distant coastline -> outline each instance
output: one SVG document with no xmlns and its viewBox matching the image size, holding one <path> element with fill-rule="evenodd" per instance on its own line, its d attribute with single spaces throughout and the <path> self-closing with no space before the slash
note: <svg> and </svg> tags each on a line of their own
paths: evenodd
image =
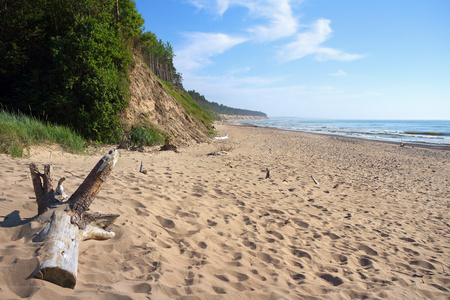
<svg viewBox="0 0 450 300">
<path fill-rule="evenodd" d="M 219 114 L 219 116 L 222 120 L 235 121 L 255 120 L 268 120 L 269 118 L 265 116 L 261 116 L 245 115 L 233 115 L 223 114 Z"/>
</svg>

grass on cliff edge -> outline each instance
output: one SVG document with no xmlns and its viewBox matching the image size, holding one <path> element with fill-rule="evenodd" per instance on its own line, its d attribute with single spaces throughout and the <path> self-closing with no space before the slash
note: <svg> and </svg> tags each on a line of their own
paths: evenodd
<svg viewBox="0 0 450 300">
<path fill-rule="evenodd" d="M 212 126 L 214 119 L 215 119 L 213 114 L 206 111 L 187 93 L 183 91 L 181 91 L 170 83 L 159 79 L 163 85 L 166 91 L 176 99 L 182 106 L 189 115 L 201 123 L 207 128 L 210 135 L 213 135 L 214 133 Z"/>
<path fill-rule="evenodd" d="M 0 153 L 4 153 L 9 154 L 13 157 L 23 157 L 29 154 L 24 153 L 24 149 L 29 149 L 30 146 L 42 143 L 55 143 L 59 144 L 64 148 L 74 153 L 82 153 L 86 151 L 87 147 L 87 143 L 85 139 L 67 127 L 55 125 L 43 122 L 35 118 L 26 116 L 21 114 L 10 113 L 1 109 L 0 114 Z"/>
</svg>

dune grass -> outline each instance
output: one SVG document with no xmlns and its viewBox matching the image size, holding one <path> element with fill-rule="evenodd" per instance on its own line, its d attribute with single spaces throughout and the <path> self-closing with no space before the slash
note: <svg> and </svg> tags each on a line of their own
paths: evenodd
<svg viewBox="0 0 450 300">
<path fill-rule="evenodd" d="M 41 121 L 33 117 L 29 117 L 19 113 L 17 114 L 1 110 L 0 113 L 0 153 L 5 153 L 15 157 L 23 157 L 28 155 L 29 146 L 45 143 L 54 143 L 59 144 L 65 149 L 74 153 L 82 153 L 86 151 L 87 147 L 87 143 L 85 139 L 69 128 L 55 125 Z"/>
</svg>

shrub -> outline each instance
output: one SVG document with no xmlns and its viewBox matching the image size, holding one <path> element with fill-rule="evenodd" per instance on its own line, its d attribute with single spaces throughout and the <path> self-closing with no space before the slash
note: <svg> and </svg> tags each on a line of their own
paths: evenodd
<svg viewBox="0 0 450 300">
<path fill-rule="evenodd" d="M 130 131 L 131 141 L 134 145 L 140 145 L 142 144 L 146 146 L 151 146 L 158 145 L 164 143 L 165 139 L 164 135 L 157 129 L 152 127 L 147 127 L 147 128 L 140 126 L 133 126 Z"/>
</svg>

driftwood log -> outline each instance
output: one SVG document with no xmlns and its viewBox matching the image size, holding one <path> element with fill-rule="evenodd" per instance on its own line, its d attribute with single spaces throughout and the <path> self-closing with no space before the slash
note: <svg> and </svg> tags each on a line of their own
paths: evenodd
<svg viewBox="0 0 450 300">
<path fill-rule="evenodd" d="M 165 143 L 162 147 L 161 145 L 160 151 L 166 151 L 171 150 L 177 153 L 179 153 L 178 149 L 176 148 L 178 147 L 170 143 L 169 139 L 167 139 L 166 138 Z"/>
<path fill-rule="evenodd" d="M 93 239 L 101 240 L 113 238 L 115 234 L 108 226 L 114 222 L 119 215 L 111 214 L 89 213 L 89 207 L 116 163 L 119 155 L 117 150 L 112 150 L 99 161 L 89 174 L 84 181 L 72 195 L 67 202 L 62 202 L 57 199 L 53 190 L 52 171 L 51 165 L 45 165 L 43 174 L 39 172 L 35 164 L 30 164 L 30 170 L 35 194 L 38 205 L 38 216 L 50 209 L 54 210 L 51 219 L 35 240 L 45 242 L 41 250 L 43 261 L 40 266 L 31 276 L 35 278 L 46 280 L 67 288 L 74 288 L 76 284 L 78 261 L 78 252 L 79 244 L 82 240 Z M 61 185 L 65 178 L 60 180 L 57 189 L 61 199 L 67 198 Z"/>
</svg>

